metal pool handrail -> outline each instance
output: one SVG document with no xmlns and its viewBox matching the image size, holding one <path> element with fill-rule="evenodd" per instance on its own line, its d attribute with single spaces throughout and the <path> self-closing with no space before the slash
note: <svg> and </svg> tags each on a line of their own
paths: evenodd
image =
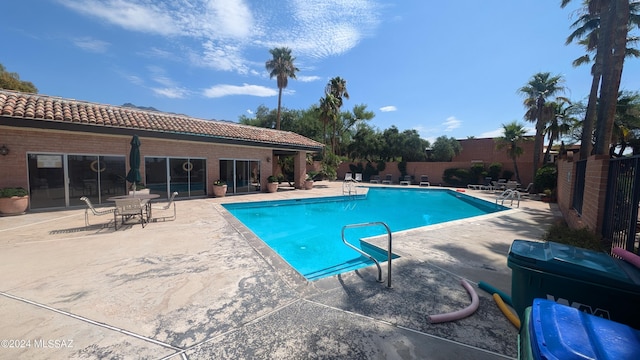
<svg viewBox="0 0 640 360">
<path fill-rule="evenodd" d="M 362 250 L 351 244 L 346 241 L 345 234 L 345 230 L 349 228 L 353 228 L 375 226 L 381 225 L 384 226 L 387 232 L 388 240 L 388 246 L 387 253 L 388 257 L 387 261 L 388 265 L 387 282 L 387 287 L 391 288 L 391 273 L 392 267 L 391 263 L 392 259 L 392 238 L 391 231 L 389 227 L 386 223 L 382 222 L 370 222 L 368 223 L 352 224 L 343 226 L 342 231 L 342 239 L 343 243 L 357 252 L 373 261 L 376 265 L 378 269 L 378 277 L 377 282 L 383 283 L 382 276 L 382 272 L 381 267 L 378 261 L 372 256 Z"/>
</svg>

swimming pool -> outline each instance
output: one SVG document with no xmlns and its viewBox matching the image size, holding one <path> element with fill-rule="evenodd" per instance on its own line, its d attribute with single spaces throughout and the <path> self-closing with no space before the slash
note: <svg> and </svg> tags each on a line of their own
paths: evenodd
<svg viewBox="0 0 640 360">
<path fill-rule="evenodd" d="M 383 221 L 394 232 L 502 211 L 508 208 L 453 191 L 445 189 L 405 189 L 376 187 L 369 189 L 367 195 L 337 197 L 227 204 L 223 206 L 308 280 L 314 280 L 357 269 L 373 264 L 370 260 L 349 248 L 342 241 L 342 229 L 344 225 Z M 359 247 L 367 246 L 367 252 L 375 249 L 362 244 L 360 239 L 385 233 L 384 227 L 367 227 L 348 230 L 345 234 L 347 241 Z M 387 260 L 386 250 L 379 249 L 372 254 L 380 263 Z"/>
</svg>

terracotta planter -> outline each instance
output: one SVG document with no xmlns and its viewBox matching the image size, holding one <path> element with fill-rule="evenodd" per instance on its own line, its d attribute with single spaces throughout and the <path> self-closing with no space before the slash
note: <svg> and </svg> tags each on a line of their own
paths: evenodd
<svg viewBox="0 0 640 360">
<path fill-rule="evenodd" d="M 306 180 L 304 184 L 304 189 L 307 190 L 311 190 L 313 188 L 314 182 L 313 180 Z"/>
<path fill-rule="evenodd" d="M 3 216 L 7 216 L 24 214 L 28 208 L 29 202 L 29 197 L 27 196 L 19 197 L 15 196 L 8 198 L 0 198 L 0 214 Z"/>
<path fill-rule="evenodd" d="M 227 189 L 227 185 L 214 185 L 213 188 L 213 192 L 215 197 L 223 197 L 226 195 Z"/>
<path fill-rule="evenodd" d="M 276 182 L 272 183 L 267 183 L 267 190 L 269 193 L 273 193 L 277 192 L 278 187 L 278 183 Z"/>
</svg>

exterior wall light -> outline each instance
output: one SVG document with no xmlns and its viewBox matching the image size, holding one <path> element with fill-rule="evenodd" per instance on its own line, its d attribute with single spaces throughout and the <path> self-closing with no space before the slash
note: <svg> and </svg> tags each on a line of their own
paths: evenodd
<svg viewBox="0 0 640 360">
<path fill-rule="evenodd" d="M 0 155 L 5 156 L 9 154 L 9 148 L 5 145 L 3 144 L 0 148 Z"/>
</svg>

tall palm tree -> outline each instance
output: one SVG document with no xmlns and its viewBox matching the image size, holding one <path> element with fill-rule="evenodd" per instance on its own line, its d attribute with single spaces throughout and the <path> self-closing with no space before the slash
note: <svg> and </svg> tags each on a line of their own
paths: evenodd
<svg viewBox="0 0 640 360">
<path fill-rule="evenodd" d="M 593 137 L 593 130 L 597 117 L 596 107 L 598 98 L 598 91 L 600 84 L 602 72 L 602 56 L 591 56 L 591 54 L 597 51 L 599 28 L 600 30 L 600 14 L 603 4 L 601 1 L 591 0 L 584 0 L 586 10 L 571 26 L 574 30 L 568 37 L 566 41 L 567 45 L 575 41 L 579 44 L 584 46 L 588 53 L 573 61 L 573 67 L 576 67 L 594 61 L 591 69 L 592 81 L 582 133 L 580 153 L 580 156 L 583 160 L 591 154 Z M 629 5 L 629 27 L 640 27 L 640 1 L 632 1 Z M 630 57 L 640 57 L 640 51 L 635 48 L 626 48 L 625 52 L 625 56 Z M 628 37 L 627 44 L 636 43 L 639 39 L 636 37 Z M 563 0 L 562 8 L 571 0 Z"/>
<path fill-rule="evenodd" d="M 546 121 L 550 118 L 545 111 L 545 103 L 548 98 L 555 96 L 558 92 L 562 92 L 566 89 L 561 85 L 564 80 L 562 76 L 558 75 L 553 76 L 548 72 L 542 72 L 533 75 L 527 84 L 518 90 L 521 94 L 525 96 L 524 104 L 527 109 L 525 115 L 525 119 L 531 122 L 535 123 L 536 132 L 535 136 L 533 160 L 533 174 L 536 174 L 540 162 L 540 158 L 544 139 L 544 130 L 546 127 Z"/>
<path fill-rule="evenodd" d="M 615 115 L 616 101 L 620 84 L 625 55 L 630 16 L 630 5 L 629 0 L 583 0 L 589 16 L 599 16 L 599 26 L 596 44 L 596 55 L 593 71 L 592 91 L 599 81 L 599 99 L 590 94 L 589 104 L 596 112 L 596 135 L 595 154 L 601 155 L 608 154 L 611 141 L 611 137 Z M 589 112 L 584 124 L 583 139 L 587 138 L 591 132 L 586 131 L 592 124 L 593 113 Z M 562 0 L 561 6 L 565 7 L 571 0 Z M 590 139 L 585 144 L 589 147 Z M 595 101 L 598 101 L 598 107 L 595 106 Z"/>
<path fill-rule="evenodd" d="M 327 142 L 326 129 L 329 123 L 335 123 L 339 113 L 338 106 L 337 107 L 338 102 L 336 98 L 331 94 L 326 94 L 325 97 L 320 99 L 319 113 L 319 117 L 323 124 L 323 137 L 325 146 Z M 323 148 L 323 152 L 326 150 Z M 333 153 L 333 147 L 332 150 Z"/>
<path fill-rule="evenodd" d="M 333 119 L 332 123 L 332 127 L 331 146 L 334 153 L 337 147 L 337 131 L 336 131 L 338 120 L 338 116 L 340 113 L 341 108 L 343 104 L 343 99 L 349 99 L 349 94 L 347 90 L 347 84 L 346 80 L 340 77 L 335 77 L 330 80 L 326 86 L 325 91 L 325 95 L 331 95 L 335 99 L 336 115 Z"/>
<path fill-rule="evenodd" d="M 517 182 L 521 183 L 519 172 L 516 159 L 523 154 L 524 151 L 520 144 L 530 139 L 526 135 L 526 130 L 523 124 L 514 121 L 507 124 L 502 124 L 503 130 L 502 136 L 496 139 L 497 144 L 496 146 L 498 150 L 506 149 L 507 155 L 512 159 Z"/>
<path fill-rule="evenodd" d="M 276 129 L 280 130 L 281 112 L 281 98 L 283 89 L 287 87 L 289 78 L 296 79 L 296 72 L 300 70 L 294 66 L 295 59 L 291 54 L 291 49 L 284 47 L 280 48 L 276 48 L 269 50 L 272 56 L 272 59 L 267 61 L 265 65 L 267 70 L 270 72 L 270 78 L 276 77 L 279 91 L 278 98 L 278 103 L 276 119 Z"/>
</svg>

